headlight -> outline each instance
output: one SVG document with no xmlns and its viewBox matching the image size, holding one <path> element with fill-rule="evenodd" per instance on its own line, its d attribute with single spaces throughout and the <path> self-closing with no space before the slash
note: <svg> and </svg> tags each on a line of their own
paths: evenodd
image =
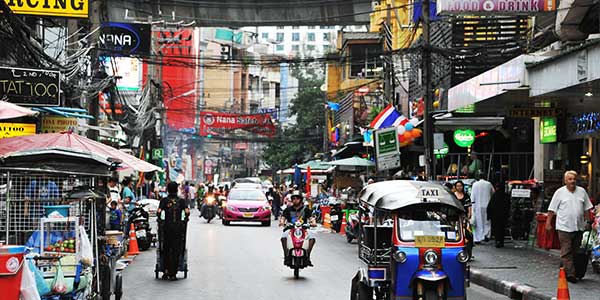
<svg viewBox="0 0 600 300">
<path fill-rule="evenodd" d="M 271 207 L 268 205 L 262 207 L 264 208 L 262 209 L 267 210 L 271 210 Z"/>
<path fill-rule="evenodd" d="M 465 263 L 469 260 L 469 256 L 467 252 L 463 250 L 461 250 L 457 255 L 457 260 L 462 263 Z"/>
<path fill-rule="evenodd" d="M 397 262 L 402 263 L 406 262 L 407 258 L 405 253 L 401 251 L 397 250 L 393 253 L 393 257 Z"/>
<path fill-rule="evenodd" d="M 424 255 L 424 259 L 427 265 L 433 265 L 437 263 L 438 258 L 438 254 L 433 250 L 427 250 Z"/>
<path fill-rule="evenodd" d="M 211 205 L 215 202 L 215 198 L 213 197 L 207 197 L 206 199 L 206 203 L 210 205 Z"/>
<path fill-rule="evenodd" d="M 235 207 L 231 206 L 226 206 L 226 209 L 230 211 L 236 211 Z"/>
</svg>

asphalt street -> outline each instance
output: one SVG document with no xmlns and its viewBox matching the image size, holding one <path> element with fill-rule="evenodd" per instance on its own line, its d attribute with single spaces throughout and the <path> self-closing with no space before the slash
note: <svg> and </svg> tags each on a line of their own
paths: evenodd
<svg viewBox="0 0 600 300">
<path fill-rule="evenodd" d="M 199 217 L 196 209 L 191 218 L 188 231 L 189 271 L 188 278 L 172 282 L 155 279 L 154 274 L 155 252 L 154 247 L 137 256 L 124 272 L 124 292 L 123 299 L 129 300 L 144 299 L 207 299 L 216 300 L 243 299 L 260 300 L 283 299 L 327 299 L 331 300 L 349 299 L 351 279 L 356 272 L 359 265 L 356 244 L 349 244 L 339 235 L 321 231 L 316 232 L 317 242 L 312 257 L 315 267 L 300 271 L 301 279 L 294 279 L 292 270 L 284 266 L 282 262 L 283 258 L 279 240 L 281 230 L 273 224 L 270 228 L 251 223 L 228 226 L 223 226 L 217 218 L 209 224 Z M 472 286 L 468 291 L 468 299 L 494 300 L 509 299 L 477 286 Z M 179 277 L 184 277 L 180 272 Z"/>
</svg>

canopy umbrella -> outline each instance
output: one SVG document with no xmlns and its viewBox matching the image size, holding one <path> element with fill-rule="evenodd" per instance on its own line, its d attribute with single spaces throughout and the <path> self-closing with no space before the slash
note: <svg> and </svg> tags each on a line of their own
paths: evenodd
<svg viewBox="0 0 600 300">
<path fill-rule="evenodd" d="M 59 152 L 64 155 L 70 155 L 80 157 L 85 157 L 109 164 L 116 162 L 122 163 L 123 166 L 128 167 L 140 172 L 150 172 L 160 170 L 160 168 L 156 166 L 112 147 L 73 133 L 67 132 L 61 133 L 51 133 L 12 137 L 3 139 L 0 145 L 0 158 L 5 158 L 21 156 L 45 154 L 43 153 Z"/>
<path fill-rule="evenodd" d="M 10 119 L 22 117 L 27 116 L 33 116 L 38 114 L 38 112 L 29 109 L 12 103 L 0 100 L 0 119 Z"/>
<path fill-rule="evenodd" d="M 375 166 L 375 163 L 369 160 L 357 157 L 352 157 L 350 158 L 342 159 L 329 162 L 325 163 L 329 165 L 340 166 L 348 166 L 367 167 L 371 167 Z"/>
<path fill-rule="evenodd" d="M 297 164 L 294 169 L 294 181 L 293 179 L 294 184 L 298 186 L 298 188 L 301 184 L 301 179 L 302 181 L 301 174 L 301 170 L 299 166 Z"/>
</svg>

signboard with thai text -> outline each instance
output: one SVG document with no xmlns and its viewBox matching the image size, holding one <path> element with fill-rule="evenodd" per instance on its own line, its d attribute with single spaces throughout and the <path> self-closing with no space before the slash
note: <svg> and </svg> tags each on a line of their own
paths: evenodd
<svg viewBox="0 0 600 300">
<path fill-rule="evenodd" d="M 0 123 L 0 139 L 5 138 L 20 136 L 28 135 L 32 135 L 36 133 L 36 124 L 20 123 Z"/>
<path fill-rule="evenodd" d="M 557 142 L 557 119 L 555 118 L 550 118 L 546 117 L 540 119 L 540 143 L 552 143 Z"/>
<path fill-rule="evenodd" d="M 552 11 L 556 10 L 556 0 L 439 0 L 436 1 L 438 14 L 443 15 L 456 15 L 471 14 L 475 13 L 479 15 L 484 14 L 494 14 L 501 13 L 505 15 L 509 14 L 532 14 Z"/>
<path fill-rule="evenodd" d="M 213 129 L 220 129 L 231 130 L 240 129 L 261 135 L 272 137 L 276 134 L 276 129 L 272 122 L 270 114 L 237 114 L 213 112 L 200 112 L 200 136 L 206 136 L 211 133 Z"/>
<path fill-rule="evenodd" d="M 78 122 L 76 118 L 60 117 L 51 116 L 46 116 L 42 118 L 41 125 L 41 133 L 58 133 L 62 132 L 69 131 L 73 132 L 77 130 L 78 126 Z"/>
<path fill-rule="evenodd" d="M 88 0 L 4 0 L 5 2 L 15 14 L 21 14 L 43 16 L 65 17 L 80 18 L 88 18 L 89 2 Z"/>
<path fill-rule="evenodd" d="M 60 72 L 51 70 L 32 69 L 9 67 L 0 67 L 0 99 L 13 103 L 28 106 L 60 106 Z"/>
</svg>

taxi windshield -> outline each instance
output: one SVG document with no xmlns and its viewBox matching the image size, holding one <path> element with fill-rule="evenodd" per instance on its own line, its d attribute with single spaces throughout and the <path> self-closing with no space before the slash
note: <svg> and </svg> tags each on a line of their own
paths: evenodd
<svg viewBox="0 0 600 300">
<path fill-rule="evenodd" d="M 446 241 L 451 242 L 455 242 L 460 241 L 461 235 L 461 227 L 459 215 L 455 210 L 446 208 L 438 208 L 434 209 L 412 209 L 409 211 L 403 211 L 398 213 L 398 226 L 399 238 L 403 241 L 414 241 L 416 236 L 443 236 Z"/>
</svg>

